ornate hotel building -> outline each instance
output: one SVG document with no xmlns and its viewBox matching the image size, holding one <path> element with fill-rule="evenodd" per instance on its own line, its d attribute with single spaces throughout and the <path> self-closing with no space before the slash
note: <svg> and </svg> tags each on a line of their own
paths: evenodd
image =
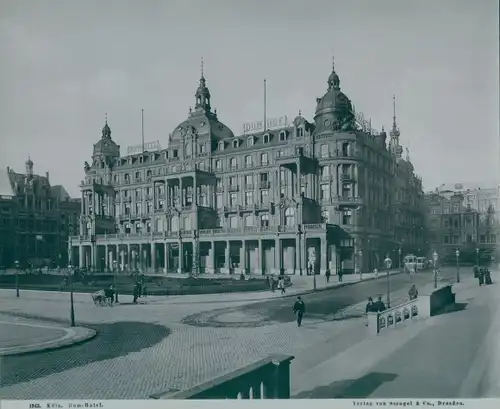
<svg viewBox="0 0 500 409">
<path fill-rule="evenodd" d="M 202 73 L 195 95 L 195 106 L 186 119 L 170 133 L 167 149 L 120 156 L 120 146 L 111 138 L 111 130 L 107 122 L 102 130 L 102 138 L 94 145 L 91 163 L 85 163 L 85 179 L 81 182 L 82 199 L 80 235 L 73 237 L 70 244 L 73 263 L 99 270 L 114 269 L 188 273 L 240 273 L 265 274 L 283 271 L 287 274 L 324 273 L 329 268 L 334 275 L 341 267 L 346 271 L 366 271 L 380 266 L 384 258 L 400 245 L 394 239 L 393 221 L 394 183 L 396 158 L 386 144 L 386 132 L 375 134 L 358 123 L 351 101 L 341 90 L 339 78 L 334 69 L 328 78 L 326 94 L 316 100 L 316 112 L 312 122 L 298 114 L 292 122 L 281 127 L 236 135 L 220 121 L 216 111 L 211 109 L 211 94 Z"/>
</svg>

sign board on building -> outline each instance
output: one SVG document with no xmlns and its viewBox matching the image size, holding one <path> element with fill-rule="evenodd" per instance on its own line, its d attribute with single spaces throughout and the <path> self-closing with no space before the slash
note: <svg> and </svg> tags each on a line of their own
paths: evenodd
<svg viewBox="0 0 500 409">
<path fill-rule="evenodd" d="M 354 112 L 356 122 L 357 122 L 364 132 L 374 135 L 378 134 L 378 131 L 372 128 L 371 127 L 371 123 L 365 119 L 363 113 L 361 112 Z"/>
<path fill-rule="evenodd" d="M 266 129 L 271 130 L 271 129 L 282 128 L 288 126 L 288 120 L 287 116 L 280 116 L 282 117 L 270 118 L 266 119 L 267 124 Z M 243 124 L 243 133 L 249 133 L 256 132 L 264 130 L 264 120 L 259 120 L 261 121 L 256 121 Z"/>
<path fill-rule="evenodd" d="M 127 154 L 130 155 L 143 152 L 144 151 L 159 151 L 161 150 L 161 146 L 159 141 L 157 140 L 158 141 L 149 142 L 142 144 L 135 145 L 129 146 L 127 148 Z"/>
<path fill-rule="evenodd" d="M 39 241 L 43 240 L 43 236 L 41 235 L 36 235 L 36 240 L 40 240 Z"/>
</svg>

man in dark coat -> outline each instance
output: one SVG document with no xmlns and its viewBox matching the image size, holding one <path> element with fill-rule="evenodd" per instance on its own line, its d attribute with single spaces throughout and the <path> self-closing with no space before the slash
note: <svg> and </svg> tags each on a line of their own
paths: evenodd
<svg viewBox="0 0 500 409">
<path fill-rule="evenodd" d="M 386 310 L 386 307 L 383 301 L 382 300 L 382 296 L 379 296 L 377 301 L 374 304 L 373 308 L 374 308 L 376 312 L 381 312 Z"/>
<path fill-rule="evenodd" d="M 366 324 L 364 325 L 368 326 L 368 313 L 373 312 L 377 312 L 375 304 L 373 301 L 372 297 L 368 297 L 368 302 L 365 308 L 366 318 L 367 316 Z"/>
<path fill-rule="evenodd" d="M 300 296 L 298 296 L 296 301 L 293 307 L 293 311 L 294 313 L 297 317 L 297 323 L 298 327 L 301 327 L 302 319 L 305 312 L 305 304 L 302 300 Z"/>
</svg>

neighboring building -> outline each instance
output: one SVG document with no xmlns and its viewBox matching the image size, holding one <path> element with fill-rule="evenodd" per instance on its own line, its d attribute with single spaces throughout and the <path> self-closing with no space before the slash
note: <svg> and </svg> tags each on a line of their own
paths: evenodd
<svg viewBox="0 0 500 409">
<path fill-rule="evenodd" d="M 68 260 L 68 237 L 78 232 L 79 213 L 81 208 L 80 199 L 71 199 L 62 186 L 50 186 L 48 173 L 44 176 L 40 176 L 33 173 L 33 160 L 27 159 L 25 174 L 17 173 L 12 169 L 7 167 L 6 171 L 0 171 L 0 266 L 7 268 L 13 267 L 17 259 L 24 268 L 31 266 L 35 267 L 46 266 L 52 267 L 66 265 Z"/>
<path fill-rule="evenodd" d="M 82 201 L 81 235 L 71 239 L 73 262 L 96 269 L 112 268 L 187 272 L 226 273 L 235 272 L 304 274 L 311 269 L 323 275 L 328 268 L 335 272 L 341 267 L 348 271 L 367 271 L 381 266 L 386 254 L 391 254 L 400 245 L 394 241 L 392 210 L 395 159 L 387 149 L 385 132 L 375 135 L 356 114 L 348 97 L 341 91 L 339 78 L 334 69 L 327 81 L 328 87 L 324 96 L 318 99 L 313 123 L 300 114 L 289 124 L 235 136 L 211 108 L 211 95 L 202 74 L 195 96 L 196 105 L 189 115 L 170 135 L 168 149 L 142 152 L 122 157 L 107 122 L 102 131 L 102 138 L 94 145 L 91 165 L 85 162 L 85 178 L 81 183 Z M 406 180 L 415 182 L 412 169 L 399 172 L 402 191 Z M 416 183 L 410 196 L 421 186 Z"/>
<path fill-rule="evenodd" d="M 419 256 L 424 256 L 428 254 L 427 235 L 425 218 L 426 214 L 426 210 L 421 178 L 414 173 L 414 167 L 410 160 L 407 148 L 406 160 L 402 158 L 403 148 L 400 144 L 400 131 L 396 122 L 396 117 L 395 96 L 393 102 L 394 111 L 393 118 L 393 125 L 390 134 L 390 138 L 389 149 L 394 159 L 395 172 L 393 198 L 393 230 L 395 247 L 391 257 L 397 261 L 397 265 L 402 265 L 402 260 L 405 255 L 412 254 Z"/>
<path fill-rule="evenodd" d="M 498 210 L 500 194 L 500 188 L 483 188 L 471 185 L 465 190 L 463 184 L 457 184 L 452 188 L 443 186 L 435 191 L 427 194 L 428 220 L 429 237 L 431 237 L 430 246 L 440 254 L 440 258 L 448 262 L 455 261 L 457 248 L 460 252 L 460 261 L 465 262 L 476 262 L 479 254 L 480 260 L 488 261 L 492 256 L 498 259 L 499 255 L 497 240 L 500 233 L 500 215 Z"/>
</svg>

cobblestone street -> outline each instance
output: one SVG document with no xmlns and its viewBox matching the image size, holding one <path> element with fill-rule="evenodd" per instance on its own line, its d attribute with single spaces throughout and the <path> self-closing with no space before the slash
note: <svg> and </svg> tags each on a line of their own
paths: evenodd
<svg viewBox="0 0 500 409">
<path fill-rule="evenodd" d="M 273 353 L 288 353 L 301 358 L 317 344 L 322 344 L 323 357 L 315 355 L 314 359 L 297 361 L 296 370 L 302 371 L 319 362 L 331 351 L 323 346 L 325 342 L 339 343 L 336 347 L 347 347 L 353 340 L 365 337 L 364 320 L 356 317 L 362 316 L 366 295 L 376 295 L 381 283 L 367 282 L 349 287 L 362 286 L 351 291 L 348 287 L 324 291 L 303 298 L 318 297 L 318 301 L 336 296 L 352 291 L 361 292 L 362 301 L 331 314 L 307 314 L 303 328 L 297 328 L 291 310 L 294 298 L 272 300 L 277 306 L 286 305 L 288 317 L 285 322 L 264 316 L 262 311 L 272 310 L 274 304 L 265 304 L 265 310 L 254 302 L 244 303 L 231 302 L 221 309 L 221 303 L 207 304 L 177 304 L 158 298 L 143 299 L 144 305 L 121 305 L 110 308 L 95 307 L 88 295 L 76 295 L 76 314 L 81 323 L 99 331 L 97 338 L 81 345 L 43 355 L 38 354 L 22 357 L 7 357 L 2 360 L 0 396 L 4 398 L 44 399 L 95 398 L 107 399 L 120 398 L 147 398 L 150 394 L 173 388 L 182 389 L 252 362 Z M 11 314 L 37 316 L 62 322 L 67 321 L 69 311 L 66 293 L 24 292 L 19 303 L 3 290 L 0 311 Z M 393 303 L 406 297 L 409 277 L 400 277 L 402 287 L 392 293 Z M 187 322 L 189 316 L 197 318 L 197 322 Z M 429 283 L 429 275 L 419 278 Z"/>
</svg>

